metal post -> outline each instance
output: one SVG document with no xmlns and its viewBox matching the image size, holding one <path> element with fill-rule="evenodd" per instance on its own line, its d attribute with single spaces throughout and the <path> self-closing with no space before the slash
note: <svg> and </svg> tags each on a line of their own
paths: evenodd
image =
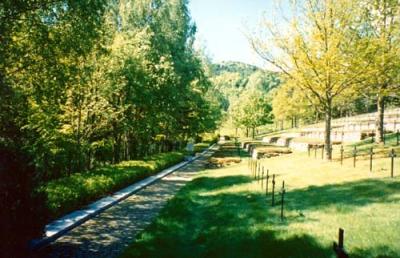
<svg viewBox="0 0 400 258">
<path fill-rule="evenodd" d="M 264 167 L 262 167 L 262 171 L 261 184 L 261 189 L 263 189 L 263 185 L 264 171 Z"/>
<path fill-rule="evenodd" d="M 273 174 L 272 185 L 272 205 L 273 207 L 275 203 L 274 196 L 275 181 L 275 174 Z"/>
<path fill-rule="evenodd" d="M 266 182 L 266 197 L 268 194 L 268 190 L 269 176 L 269 171 L 267 168 Z"/>
<path fill-rule="evenodd" d="M 338 241 L 339 241 L 338 243 L 338 247 L 341 249 L 343 249 L 344 245 L 344 230 L 341 228 L 339 228 L 339 232 Z"/>
<path fill-rule="evenodd" d="M 391 160 L 391 176 L 393 179 L 394 175 L 394 158 L 397 156 L 394 150 L 395 149 L 392 149 L 390 154 Z"/>
<path fill-rule="evenodd" d="M 334 242 L 333 245 L 333 249 L 336 255 L 336 257 L 341 258 L 349 258 L 349 256 L 347 252 L 345 251 L 344 246 L 344 230 L 340 228 L 339 227 L 339 232 L 338 241 L 339 239 L 338 243 Z"/>
<path fill-rule="evenodd" d="M 373 153 L 373 148 L 371 147 L 369 152 L 370 156 L 370 172 L 372 172 L 372 166 L 374 151 Z"/>
<path fill-rule="evenodd" d="M 281 220 L 283 220 L 283 215 L 284 203 L 285 187 L 285 181 L 283 181 L 282 184 L 281 200 Z"/>
<path fill-rule="evenodd" d="M 253 164 L 253 176 L 255 179 L 256 173 L 256 162 L 254 159 Z"/>
<path fill-rule="evenodd" d="M 252 160 L 252 176 L 253 178 L 255 174 L 254 170 L 255 172 L 255 162 L 256 161 Z"/>
<path fill-rule="evenodd" d="M 257 180 L 257 174 L 259 163 L 258 165 L 258 160 L 256 160 L 256 164 L 254 176 L 255 180 Z"/>
<path fill-rule="evenodd" d="M 386 144 L 385 133 L 385 129 L 383 132 L 383 144 L 385 145 Z"/>
<path fill-rule="evenodd" d="M 258 160 L 256 160 L 255 174 L 255 179 L 257 179 L 257 176 L 259 175 L 257 175 L 259 164 Z"/>
<path fill-rule="evenodd" d="M 342 144 L 341 146 L 341 149 L 340 150 L 341 155 L 340 158 L 341 156 L 340 160 L 342 166 L 343 164 L 343 157 L 344 149 Z"/>
</svg>

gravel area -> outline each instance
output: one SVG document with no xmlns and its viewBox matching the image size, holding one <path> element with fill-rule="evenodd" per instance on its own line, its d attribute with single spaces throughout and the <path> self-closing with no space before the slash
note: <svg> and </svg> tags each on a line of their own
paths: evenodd
<svg viewBox="0 0 400 258">
<path fill-rule="evenodd" d="M 105 257 L 109 258 L 116 257 L 135 239 L 135 236 L 149 225 L 169 199 L 173 197 L 178 190 L 195 176 L 197 172 L 204 168 L 211 153 L 207 153 L 202 157 L 186 166 L 139 191 L 118 204 L 112 207 L 69 232 L 51 244 L 32 254 L 32 257 L 90 257 L 94 257 L 98 258 Z"/>
</svg>

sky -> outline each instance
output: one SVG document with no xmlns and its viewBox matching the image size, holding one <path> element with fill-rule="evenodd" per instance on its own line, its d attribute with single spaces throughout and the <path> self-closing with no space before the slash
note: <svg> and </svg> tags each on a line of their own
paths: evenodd
<svg viewBox="0 0 400 258">
<path fill-rule="evenodd" d="M 273 0 L 190 0 L 189 7 L 192 17 L 197 27 L 196 44 L 201 47 L 205 48 L 207 54 L 212 58 L 214 62 L 231 61 L 238 61 L 263 67 L 268 66 L 262 60 L 252 49 L 245 35 L 245 33 L 257 27 L 262 19 L 263 15 L 269 16 L 273 11 Z"/>
</svg>

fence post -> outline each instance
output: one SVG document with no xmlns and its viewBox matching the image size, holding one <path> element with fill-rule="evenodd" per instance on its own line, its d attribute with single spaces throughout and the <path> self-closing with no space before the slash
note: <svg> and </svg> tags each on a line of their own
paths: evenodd
<svg viewBox="0 0 400 258">
<path fill-rule="evenodd" d="M 341 146 L 341 149 L 340 150 L 341 155 L 340 158 L 341 156 L 340 160 L 342 166 L 343 164 L 343 157 L 344 149 L 342 144 Z"/>
<path fill-rule="evenodd" d="M 254 178 L 257 179 L 257 174 L 258 164 L 258 160 L 255 160 L 255 167 L 254 174 Z"/>
<path fill-rule="evenodd" d="M 266 197 L 268 194 L 268 190 L 269 176 L 269 171 L 267 168 L 266 182 Z"/>
<path fill-rule="evenodd" d="M 374 152 L 373 151 L 373 147 L 371 147 L 369 152 L 370 156 L 370 172 L 372 172 L 372 165 Z"/>
<path fill-rule="evenodd" d="M 391 176 L 393 179 L 394 175 L 394 158 L 397 156 L 393 148 L 392 148 L 390 153 L 389 155 L 391 158 Z"/>
<path fill-rule="evenodd" d="M 281 200 L 281 220 L 283 220 L 284 203 L 285 187 L 285 181 L 283 181 L 282 184 Z"/>
<path fill-rule="evenodd" d="M 357 151 L 357 147 L 355 146 L 354 145 L 353 156 L 353 166 L 355 169 L 356 165 Z"/>
<path fill-rule="evenodd" d="M 256 161 L 254 159 L 253 161 L 253 177 L 255 178 L 256 165 Z"/>
<path fill-rule="evenodd" d="M 344 230 L 341 228 L 339 228 L 339 230 L 338 243 L 334 242 L 333 245 L 333 249 L 336 254 L 337 257 L 340 258 L 348 258 L 349 256 L 345 250 L 344 249 Z"/>
<path fill-rule="evenodd" d="M 254 177 L 254 161 L 255 160 L 251 159 L 251 169 L 252 177 Z"/>
<path fill-rule="evenodd" d="M 273 207 L 275 203 L 274 196 L 274 192 L 275 188 L 274 190 L 275 186 L 275 174 L 273 174 L 272 185 L 272 205 Z"/>
<path fill-rule="evenodd" d="M 262 170 L 261 183 L 261 189 L 263 189 L 263 185 L 264 171 L 264 166 L 262 166 Z"/>
<path fill-rule="evenodd" d="M 385 129 L 383 132 L 383 144 L 386 145 L 385 133 Z"/>
</svg>

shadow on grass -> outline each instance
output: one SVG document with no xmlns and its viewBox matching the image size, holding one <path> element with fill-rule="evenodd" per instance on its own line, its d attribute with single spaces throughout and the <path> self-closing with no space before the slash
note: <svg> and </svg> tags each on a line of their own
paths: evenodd
<svg viewBox="0 0 400 258">
<path fill-rule="evenodd" d="M 192 188 L 191 191 L 201 192 L 202 191 L 220 190 L 227 187 L 231 187 L 231 186 L 240 184 L 249 183 L 253 181 L 250 177 L 246 176 L 224 176 L 226 177 L 221 177 L 221 180 L 218 178 L 200 177 L 194 180 L 193 183 L 196 186 Z"/>
<path fill-rule="evenodd" d="M 265 197 L 258 193 L 243 192 L 214 194 L 209 191 L 217 191 L 232 185 L 247 183 L 251 181 L 247 176 L 229 176 L 213 178 L 204 177 L 194 180 L 185 187 L 169 202 L 155 222 L 144 232 L 138 236 L 136 242 L 127 249 L 122 257 L 299 257 L 333 257 L 331 246 L 321 246 L 313 236 L 305 234 L 288 237 L 282 237 L 285 233 L 285 225 L 292 222 L 301 223 L 309 221 L 306 216 L 300 220 L 289 218 L 282 223 L 276 213 L 277 209 L 271 208 Z M 399 182 L 385 182 L 371 179 L 339 184 L 316 186 L 290 191 L 287 196 L 288 200 L 287 210 L 320 210 L 333 205 L 339 207 L 338 213 L 346 213 L 358 207 L 376 202 L 391 202 L 397 199 L 393 195 L 399 187 Z M 369 257 L 370 252 L 387 254 L 379 257 L 397 257 L 388 247 L 371 247 L 371 250 L 353 250 L 351 257 Z"/>
<path fill-rule="evenodd" d="M 180 191 L 178 195 L 170 201 L 153 224 L 137 238 L 136 242 L 126 251 L 123 257 L 300 257 L 329 257 L 332 253 L 330 248 L 320 246 L 312 236 L 303 235 L 282 239 L 277 236 L 277 232 L 268 227 L 271 220 L 264 197 L 258 194 L 250 193 L 236 193 L 208 194 L 210 190 L 219 190 L 234 184 L 248 183 L 250 179 L 243 176 L 231 176 L 216 178 L 200 178 L 193 181 Z M 280 224 L 279 219 L 273 218 L 274 223 Z"/>
<path fill-rule="evenodd" d="M 358 207 L 370 204 L 375 202 L 384 203 L 388 203 L 400 200 L 397 194 L 400 186 L 400 182 L 396 181 L 369 179 L 354 181 L 340 184 L 332 184 L 320 186 L 312 186 L 302 189 L 298 189 L 287 192 L 287 199 L 289 203 L 288 208 L 295 210 L 319 210 L 330 206 L 334 206 L 344 212 L 351 212 Z"/>
</svg>

